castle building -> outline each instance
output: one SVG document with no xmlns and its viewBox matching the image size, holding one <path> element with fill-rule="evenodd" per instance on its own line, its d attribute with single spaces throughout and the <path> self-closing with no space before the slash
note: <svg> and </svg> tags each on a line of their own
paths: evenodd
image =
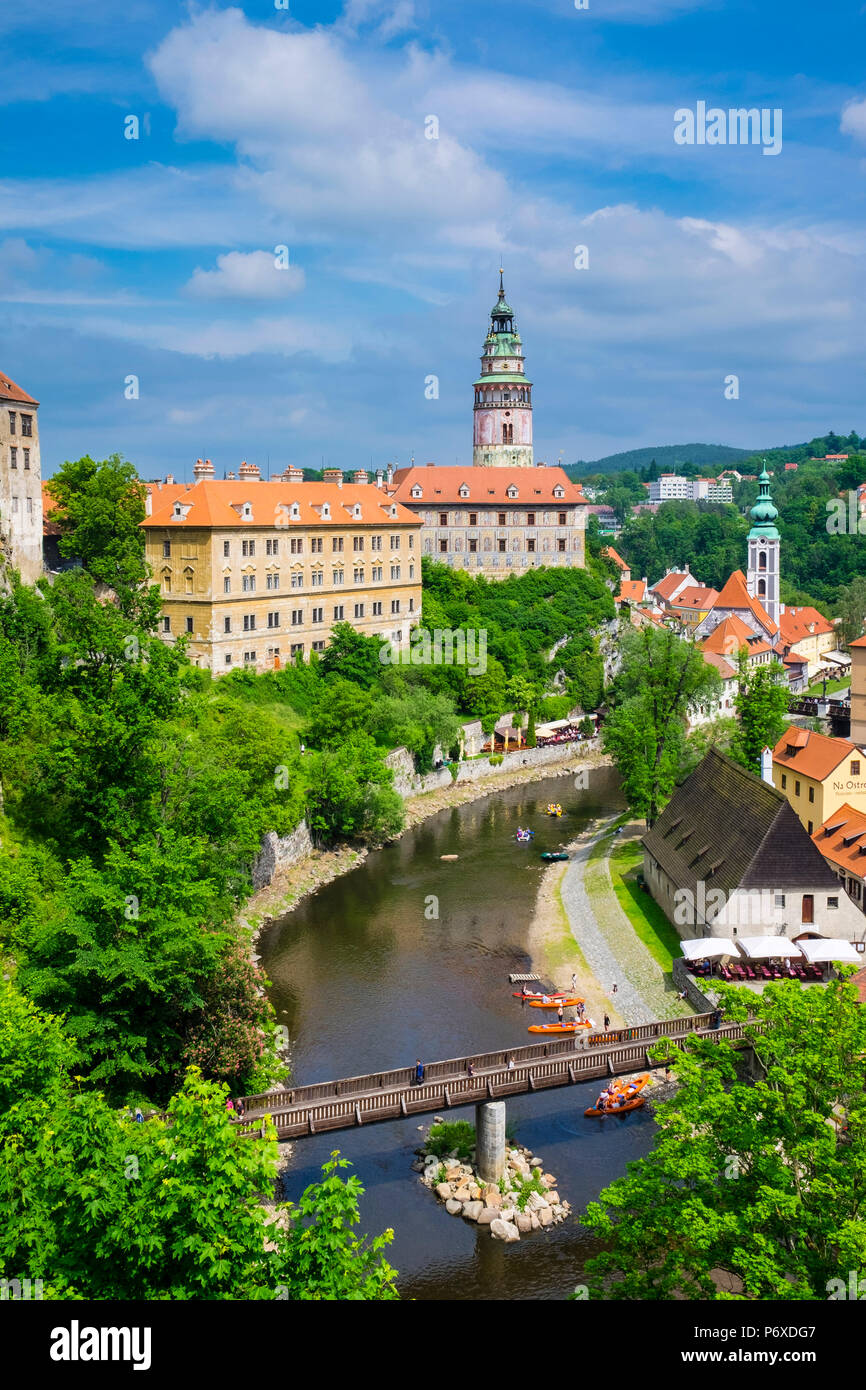
<svg viewBox="0 0 866 1390">
<path fill-rule="evenodd" d="M 500 285 L 498 299 L 490 314 L 490 327 L 482 349 L 481 374 L 474 384 L 473 464 L 478 467 L 532 468 L 534 463 L 532 425 L 531 382 L 526 379 L 521 338 L 516 328 L 513 311 L 505 297 L 503 273 L 500 269 Z"/>
<path fill-rule="evenodd" d="M 37 414 L 39 403 L 7 376 L 0 371 L 0 547 L 8 567 L 18 570 L 23 582 L 33 585 L 43 573 L 43 512 L 40 457 Z"/>
<path fill-rule="evenodd" d="M 159 633 L 167 644 L 185 636 L 191 661 L 219 674 L 240 665 L 259 670 L 273 669 L 296 657 L 324 651 L 334 624 L 346 621 L 365 635 L 385 637 L 397 647 L 408 642 L 410 630 L 421 618 L 420 521 L 382 488 L 370 483 L 343 484 L 341 471 L 332 469 L 325 483 L 303 482 L 301 469 L 289 469 L 280 481 L 263 482 L 255 465 L 241 464 L 238 477 L 216 482 L 208 460 L 196 464 L 193 485 L 152 485 L 148 491 L 148 514 L 142 524 L 146 532 L 146 556 L 163 599 Z"/>
</svg>

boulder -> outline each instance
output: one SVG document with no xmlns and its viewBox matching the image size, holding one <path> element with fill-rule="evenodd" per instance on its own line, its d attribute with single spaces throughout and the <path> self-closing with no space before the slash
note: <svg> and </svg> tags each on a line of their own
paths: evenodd
<svg viewBox="0 0 866 1390">
<path fill-rule="evenodd" d="M 446 1201 L 452 1197 L 452 1190 L 450 1184 L 446 1182 L 442 1182 L 437 1185 L 435 1190 L 437 1195 L 441 1200 Z"/>
<path fill-rule="evenodd" d="M 418 1173 L 424 1173 L 424 1166 L 421 1161 L 416 1159 L 411 1166 L 412 1170 Z"/>
<path fill-rule="evenodd" d="M 446 1180 L 450 1182 L 459 1180 L 463 1176 L 461 1168 L 458 1166 L 453 1165 L 446 1168 Z"/>
<path fill-rule="evenodd" d="M 522 1234 L 529 1233 L 532 1228 L 531 1215 L 526 1212 L 518 1212 L 515 1219 L 515 1224 L 518 1230 Z"/>
<path fill-rule="evenodd" d="M 469 1186 L 470 1199 L 474 1201 L 478 1200 L 482 1194 L 481 1188 L 477 1184 L 471 1183 Z"/>
<path fill-rule="evenodd" d="M 464 1204 L 462 1213 L 465 1218 L 474 1221 L 478 1221 L 484 1209 L 482 1201 L 472 1200 Z"/>
<path fill-rule="evenodd" d="M 552 1190 L 547 1193 L 546 1201 L 547 1200 L 551 1206 L 555 1206 L 559 1204 L 560 1201 L 558 1192 L 556 1190 Z"/>
<path fill-rule="evenodd" d="M 566 1214 L 561 1204 L 557 1204 L 551 1208 L 554 1216 L 558 1220 L 563 1219 Z"/>
<path fill-rule="evenodd" d="M 534 1168 L 538 1169 L 543 1168 L 543 1160 L 538 1157 L 534 1157 L 530 1159 L 530 1168 Z"/>
<path fill-rule="evenodd" d="M 546 1173 L 542 1175 L 541 1180 L 547 1188 L 555 1188 L 556 1184 L 556 1179 L 552 1174 Z"/>
<path fill-rule="evenodd" d="M 507 1243 L 511 1243 L 520 1240 L 520 1234 L 516 1226 L 510 1222 L 499 1218 L 491 1222 L 490 1229 L 494 1238 L 499 1239 Z"/>
<path fill-rule="evenodd" d="M 453 1216 L 461 1214 L 464 1205 L 459 1201 L 452 1197 L 447 1200 L 445 1204 L 447 1212 Z"/>
<path fill-rule="evenodd" d="M 484 1190 L 483 1195 L 483 1199 L 487 1207 L 500 1208 L 502 1204 L 502 1196 L 498 1188 L 494 1186 L 487 1186 Z"/>
<path fill-rule="evenodd" d="M 503 1220 L 507 1222 L 513 1222 L 518 1210 L 512 1205 L 507 1206 L 503 1206 L 500 1211 L 500 1215 Z"/>
<path fill-rule="evenodd" d="M 459 1202 L 467 1202 L 471 1200 L 470 1190 L 467 1185 L 463 1184 L 458 1187 L 454 1194 L 455 1199 Z"/>
<path fill-rule="evenodd" d="M 537 1213 L 533 1212 L 530 1215 L 531 1225 L 532 1229 L 538 1229 L 541 1225 L 539 1217 Z"/>
<path fill-rule="evenodd" d="M 551 1205 L 547 1197 L 534 1191 L 529 1194 L 527 1202 L 527 1206 L 530 1211 L 539 1211 Z"/>
<path fill-rule="evenodd" d="M 542 1227 L 547 1227 L 554 1223 L 554 1215 L 553 1211 L 549 1206 L 540 1210 L 538 1213 L 539 1220 Z"/>
<path fill-rule="evenodd" d="M 499 1214 L 498 1208 L 489 1207 L 483 1207 L 477 1219 L 478 1225 L 488 1225 L 498 1218 Z"/>
</svg>

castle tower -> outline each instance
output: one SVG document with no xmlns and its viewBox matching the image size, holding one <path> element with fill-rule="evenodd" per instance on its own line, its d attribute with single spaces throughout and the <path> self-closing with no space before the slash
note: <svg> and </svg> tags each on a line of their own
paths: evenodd
<svg viewBox="0 0 866 1390">
<path fill-rule="evenodd" d="M 514 314 L 505 297 L 503 273 L 500 269 L 500 285 L 497 303 L 491 311 L 491 323 L 482 351 L 480 377 L 475 381 L 473 465 L 483 467 L 534 467 L 532 432 L 531 383 L 525 378 L 522 343 L 514 322 Z"/>
<path fill-rule="evenodd" d="M 39 437 L 37 415 L 39 403 L 6 375 L 0 371 L 0 568 L 4 562 L 19 571 L 23 583 L 34 584 L 43 573 L 43 505 Z"/>
<path fill-rule="evenodd" d="M 765 467 L 759 478 L 759 497 L 749 513 L 753 524 L 747 537 L 748 549 L 747 585 L 748 593 L 760 602 L 773 622 L 778 625 L 780 614 L 780 534 L 775 524 L 779 514 L 770 497 L 770 478 Z"/>
</svg>

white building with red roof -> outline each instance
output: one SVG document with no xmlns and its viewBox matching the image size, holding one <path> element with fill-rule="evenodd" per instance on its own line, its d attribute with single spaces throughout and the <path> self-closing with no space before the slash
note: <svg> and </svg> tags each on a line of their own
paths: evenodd
<svg viewBox="0 0 866 1390">
<path fill-rule="evenodd" d="M 43 572 L 43 507 L 39 437 L 37 415 L 39 402 L 0 371 L 0 539 L 8 566 L 17 570 L 25 583 L 34 584 Z"/>
</svg>

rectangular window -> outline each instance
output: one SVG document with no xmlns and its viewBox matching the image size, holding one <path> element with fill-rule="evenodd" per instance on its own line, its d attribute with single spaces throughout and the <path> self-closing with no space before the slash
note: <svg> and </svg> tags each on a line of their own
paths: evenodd
<svg viewBox="0 0 866 1390">
<path fill-rule="evenodd" d="M 786 789 L 787 779 L 786 774 L 781 774 L 781 787 L 783 790 Z"/>
<path fill-rule="evenodd" d="M 441 512 L 439 515 L 439 524 L 444 527 L 448 525 L 448 512 Z"/>
<path fill-rule="evenodd" d="M 28 414 L 21 414 L 21 434 L 26 437 L 32 436 L 32 416 Z"/>
<path fill-rule="evenodd" d="M 291 615 L 291 625 L 296 626 L 303 625 L 303 610 L 292 610 Z"/>
<path fill-rule="evenodd" d="M 391 565 L 391 581 L 399 580 L 401 576 L 401 569 L 400 565 Z"/>
<path fill-rule="evenodd" d="M 565 526 L 567 523 L 567 514 L 564 512 L 558 512 L 558 526 Z"/>
<path fill-rule="evenodd" d="M 808 792 L 808 799 L 810 803 L 814 803 L 814 787 L 809 787 Z"/>
<path fill-rule="evenodd" d="M 810 835 L 813 833 L 813 823 L 810 819 L 807 826 L 807 830 Z"/>
<path fill-rule="evenodd" d="M 372 610 L 373 616 L 382 616 L 382 601 L 375 601 L 372 605 Z"/>
<path fill-rule="evenodd" d="M 256 655 L 255 651 L 243 652 L 243 659 L 245 664 L 254 664 L 256 660 Z"/>
<path fill-rule="evenodd" d="M 372 582 L 378 582 L 382 581 L 383 575 L 383 570 L 381 566 L 374 566 L 372 570 Z"/>
<path fill-rule="evenodd" d="M 469 512 L 469 527 L 477 527 L 478 523 L 478 516 L 477 512 Z"/>
<path fill-rule="evenodd" d="M 313 537 L 310 542 L 311 553 L 323 553 L 323 537 Z"/>
<path fill-rule="evenodd" d="M 564 538 L 559 538 L 557 544 L 557 548 L 559 553 L 564 553 L 566 550 L 566 542 Z"/>
<path fill-rule="evenodd" d="M 333 584 L 336 586 L 344 584 L 344 571 L 341 569 L 333 571 Z"/>
<path fill-rule="evenodd" d="M 314 641 L 311 645 L 311 651 L 319 653 L 325 650 L 325 641 Z"/>
<path fill-rule="evenodd" d="M 344 605 L 335 605 L 333 611 L 334 621 L 342 621 L 344 618 Z"/>
<path fill-rule="evenodd" d="M 478 543 L 476 539 L 469 538 L 468 543 L 468 549 L 470 553 L 477 553 Z M 413 567 L 410 565 L 410 577 L 412 577 Z"/>
<path fill-rule="evenodd" d="M 371 538 L 371 550 L 376 551 L 382 551 L 382 536 L 375 536 Z"/>
<path fill-rule="evenodd" d="M 364 603 L 356 603 L 354 606 L 354 619 L 360 619 L 364 618 Z"/>
<path fill-rule="evenodd" d="M 278 590 L 280 586 L 278 574 L 269 574 L 266 578 L 266 588 L 269 590 Z M 292 580 L 298 579 L 299 583 L 297 587 L 300 587 L 301 575 L 293 575 Z"/>
<path fill-rule="evenodd" d="M 399 614 L 400 610 L 400 599 L 394 599 L 391 603 L 391 614 Z"/>
<path fill-rule="evenodd" d="M 242 577 L 242 588 L 243 592 L 255 592 L 256 586 L 255 575 L 246 575 Z"/>
<path fill-rule="evenodd" d="M 312 610 L 312 623 L 318 623 L 323 622 L 324 618 L 323 617 L 324 611 L 323 607 L 314 607 Z"/>
<path fill-rule="evenodd" d="M 800 797 L 801 785 L 799 780 L 795 780 L 794 791 L 795 796 Z"/>
<path fill-rule="evenodd" d="M 186 632 L 192 634 L 194 629 L 192 617 L 186 617 Z"/>
<path fill-rule="evenodd" d="M 170 618 L 168 617 L 163 617 L 162 624 L 163 622 L 163 632 L 168 633 L 171 631 Z"/>
<path fill-rule="evenodd" d="M 440 553 L 447 553 L 448 547 L 447 540 L 441 539 L 439 542 L 439 547 Z"/>
<path fill-rule="evenodd" d="M 170 558 L 171 554 L 171 541 L 163 541 L 163 558 Z"/>
<path fill-rule="evenodd" d="M 271 555 L 277 555 L 278 553 L 279 539 L 266 539 L 266 554 Z"/>
<path fill-rule="evenodd" d="M 304 643 L 294 643 L 290 645 L 290 656 L 294 657 L 304 652 Z"/>
<path fill-rule="evenodd" d="M 193 590 L 193 577 L 191 573 L 185 571 L 184 577 L 185 593 L 192 594 Z"/>
<path fill-rule="evenodd" d="M 503 554 L 506 550 L 506 539 L 501 537 L 498 541 L 498 551 Z"/>
<path fill-rule="evenodd" d="M 342 537 L 334 537 L 332 540 L 332 552 L 342 552 L 344 547 L 344 541 Z"/>
<path fill-rule="evenodd" d="M 232 655 L 226 652 L 224 660 L 226 665 L 230 665 L 232 662 Z"/>
<path fill-rule="evenodd" d="M 230 577 L 224 577 L 223 583 L 224 593 L 228 594 L 231 590 L 231 582 Z"/>
<path fill-rule="evenodd" d="M 231 617 L 227 615 L 224 619 L 224 633 L 229 634 L 231 631 Z"/>
<path fill-rule="evenodd" d="M 784 909 L 786 904 L 786 899 L 785 894 L 776 894 L 774 898 L 774 904 L 776 909 Z"/>
<path fill-rule="evenodd" d="M 414 613 L 414 598 L 410 597 L 408 602 L 409 604 L 409 611 Z"/>
<path fill-rule="evenodd" d="M 291 589 L 299 589 L 303 587 L 303 576 L 302 572 L 293 572 L 291 576 Z"/>
<path fill-rule="evenodd" d="M 323 583 L 324 575 L 322 570 L 313 570 L 311 577 L 311 587 L 323 587 Z"/>
<path fill-rule="evenodd" d="M 267 616 L 269 628 L 275 628 L 279 627 L 279 614 L 277 610 L 272 612 L 269 612 Z"/>
<path fill-rule="evenodd" d="M 243 631 L 251 631 L 255 630 L 256 623 L 255 622 L 255 615 L 244 615 L 243 620 Z"/>
<path fill-rule="evenodd" d="M 353 582 L 356 584 L 363 584 L 364 580 L 364 573 L 363 569 L 355 568 L 353 572 Z"/>
<path fill-rule="evenodd" d="M 290 543 L 290 553 L 295 554 L 303 554 L 303 538 L 291 538 Z"/>
<path fill-rule="evenodd" d="M 498 515 L 498 525 L 502 527 L 506 526 L 506 513 L 500 512 Z"/>
<path fill-rule="evenodd" d="M 839 898 L 836 896 L 828 896 L 827 905 L 828 910 L 838 910 L 839 904 Z"/>
<path fill-rule="evenodd" d="M 391 550 L 399 550 L 401 541 L 400 535 L 390 535 L 390 546 Z"/>
<path fill-rule="evenodd" d="M 530 553 L 534 553 L 535 549 L 535 538 L 527 538 L 527 551 Z"/>
<path fill-rule="evenodd" d="M 16 432 L 16 412 L 9 410 L 9 417 L 10 433 L 15 436 Z"/>
<path fill-rule="evenodd" d="M 10 467 L 16 470 L 18 465 L 17 460 L 17 454 L 18 452 L 16 447 L 10 447 Z"/>
<path fill-rule="evenodd" d="M 851 760 L 850 767 L 851 777 L 860 775 L 860 760 Z"/>
<path fill-rule="evenodd" d="M 29 448 L 23 448 L 24 470 L 30 470 L 30 452 Z"/>
<path fill-rule="evenodd" d="M 353 552 L 361 552 L 364 548 L 364 537 L 355 536 L 353 539 Z"/>
<path fill-rule="evenodd" d="M 255 555 L 255 539 L 244 539 L 242 542 L 242 555 L 251 557 Z"/>
<path fill-rule="evenodd" d="M 408 538 L 408 543 L 409 549 L 414 549 L 414 534 L 410 534 Z"/>
<path fill-rule="evenodd" d="M 26 500 L 26 510 L 28 514 L 32 514 L 33 507 L 32 504 L 32 499 L 29 495 Z"/>
<path fill-rule="evenodd" d="M 171 576 L 168 574 L 163 574 L 163 590 L 166 594 L 171 592 Z"/>
<path fill-rule="evenodd" d="M 527 512 L 527 526 L 536 526 L 536 516 L 535 512 Z"/>
<path fill-rule="evenodd" d="M 223 543 L 223 558 L 230 558 L 230 542 L 226 540 Z"/>
<path fill-rule="evenodd" d="M 409 578 L 413 580 L 414 576 L 415 568 L 413 563 L 410 563 L 409 568 Z"/>
</svg>

